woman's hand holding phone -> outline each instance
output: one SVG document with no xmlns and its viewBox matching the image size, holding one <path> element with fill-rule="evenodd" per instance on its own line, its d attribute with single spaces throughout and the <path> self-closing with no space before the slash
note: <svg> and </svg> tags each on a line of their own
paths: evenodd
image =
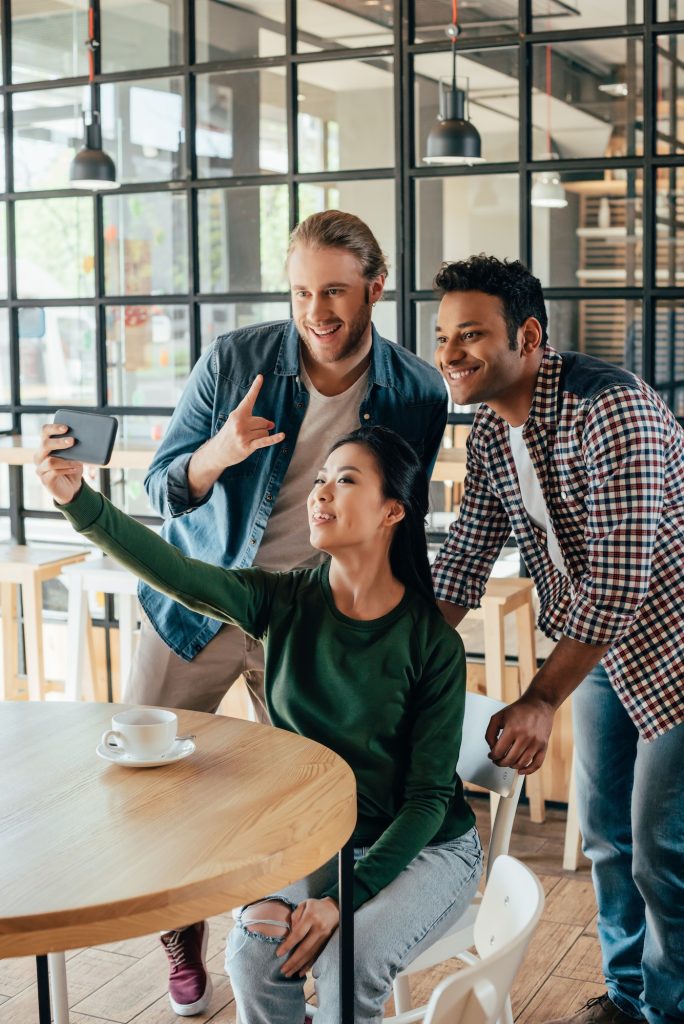
<svg viewBox="0 0 684 1024">
<path fill-rule="evenodd" d="M 58 504 L 67 504 L 75 498 L 82 487 L 83 463 L 68 461 L 54 456 L 52 452 L 63 451 L 74 444 L 74 438 L 62 436 L 69 429 L 66 425 L 52 423 L 43 425 L 41 433 L 41 444 L 34 457 L 37 476 Z"/>
</svg>

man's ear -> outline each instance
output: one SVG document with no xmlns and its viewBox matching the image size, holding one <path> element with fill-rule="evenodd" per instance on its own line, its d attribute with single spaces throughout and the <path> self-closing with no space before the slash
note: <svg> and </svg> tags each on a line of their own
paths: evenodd
<svg viewBox="0 0 684 1024">
<path fill-rule="evenodd" d="M 520 329 L 522 333 L 521 346 L 522 353 L 526 355 L 531 355 L 539 349 L 542 341 L 542 328 L 540 322 L 534 317 L 528 317 L 523 323 Z"/>
<path fill-rule="evenodd" d="M 380 275 L 371 282 L 369 288 L 369 300 L 371 304 L 374 304 L 381 299 L 384 290 L 386 275 Z"/>
</svg>

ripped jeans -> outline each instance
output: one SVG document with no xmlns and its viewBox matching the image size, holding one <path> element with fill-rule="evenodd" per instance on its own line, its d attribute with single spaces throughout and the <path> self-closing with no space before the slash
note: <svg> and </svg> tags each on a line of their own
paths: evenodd
<svg viewBox="0 0 684 1024">
<path fill-rule="evenodd" d="M 476 891 L 482 871 L 482 850 L 475 826 L 464 835 L 448 842 L 428 846 L 386 887 L 358 909 L 354 916 L 355 1024 L 375 1024 L 382 1021 L 384 1005 L 390 994 L 394 976 L 453 926 L 467 908 Z M 303 1024 L 305 1015 L 304 978 L 286 978 L 280 970 L 285 958 L 276 956 L 275 949 L 285 937 L 272 937 L 246 928 L 240 917 L 228 938 L 225 967 L 231 982 L 242 1024 Z M 338 932 L 334 933 L 313 967 L 318 1006 L 315 1024 L 340 1024 L 338 980 Z M 303 899 L 317 897 L 337 880 L 337 861 L 336 857 L 312 874 L 271 897 L 294 909 Z M 355 850 L 357 860 L 366 850 Z M 269 918 L 267 904 L 261 917 Z"/>
</svg>

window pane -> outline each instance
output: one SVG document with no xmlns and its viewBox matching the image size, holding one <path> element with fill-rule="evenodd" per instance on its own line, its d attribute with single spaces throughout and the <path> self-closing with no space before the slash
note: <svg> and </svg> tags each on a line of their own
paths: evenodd
<svg viewBox="0 0 684 1024">
<path fill-rule="evenodd" d="M 83 87 L 67 88 L 15 93 L 13 97 L 14 184 L 16 191 L 70 188 L 69 173 L 70 163 L 84 143 L 84 129 L 82 115 Z"/>
<path fill-rule="evenodd" d="M 23 404 L 79 404 L 96 405 L 96 369 L 95 310 L 87 307 L 46 307 L 19 308 L 18 315 L 20 376 L 20 399 Z"/>
<path fill-rule="evenodd" d="M 372 317 L 374 326 L 381 336 L 390 341 L 397 342 L 400 340 L 397 335 L 397 315 L 396 302 L 388 299 L 382 299 L 378 303 L 373 311 Z"/>
<path fill-rule="evenodd" d="M 145 470 L 141 469 L 110 470 L 110 483 L 113 502 L 130 515 L 155 515 L 150 505 L 144 487 Z M 169 416 L 125 415 L 119 418 L 120 426 L 119 437 L 121 441 L 133 446 L 138 445 L 144 448 L 157 445 L 165 434 L 169 421 Z"/>
<path fill-rule="evenodd" d="M 434 365 L 436 327 L 439 304 L 438 300 L 419 301 L 415 305 L 416 339 L 416 350 L 418 355 L 432 365 Z"/>
<path fill-rule="evenodd" d="M 100 91 L 101 101 L 103 145 L 115 161 L 118 179 L 121 183 L 176 180 L 184 178 L 186 168 L 184 114 L 184 86 L 182 78 L 156 78 L 152 79 L 104 85 Z"/>
<path fill-rule="evenodd" d="M 284 70 L 278 68 L 266 71 L 253 70 L 197 76 L 197 125 L 196 129 L 197 171 L 200 177 L 230 177 L 236 175 L 270 172 L 287 173 L 287 129 Z"/>
<path fill-rule="evenodd" d="M 200 327 L 203 350 L 207 348 L 217 337 L 237 329 L 252 325 L 290 319 L 290 302 L 246 302 L 238 303 L 204 304 L 200 305 Z"/>
<path fill-rule="evenodd" d="M 188 291 L 187 202 L 185 193 L 165 192 L 116 195 L 108 195 L 103 198 L 105 254 L 105 282 L 107 294 L 171 294 Z"/>
<path fill-rule="evenodd" d="M 20 298 L 80 298 L 94 296 L 93 215 L 93 200 L 89 197 L 70 197 L 62 199 L 28 200 L 15 202 L 16 223 L 17 293 Z"/>
<path fill-rule="evenodd" d="M 180 396 L 190 371 L 190 348 L 188 310 L 186 306 L 156 305 L 111 306 L 106 309 L 108 402 L 112 405 L 173 407 Z"/>
<path fill-rule="evenodd" d="M 467 37 L 503 34 L 507 32 L 518 32 L 518 0 L 497 0 L 496 4 L 458 4 L 458 23 Z M 415 16 L 415 42 L 435 41 L 442 42 L 446 39 L 446 29 L 452 21 L 452 0 L 432 0 L 428 3 L 423 0 L 413 0 Z"/>
<path fill-rule="evenodd" d="M 367 168 L 392 167 L 394 162 L 393 62 L 389 57 L 370 61 L 336 61 L 301 65 L 298 69 L 298 118 L 299 172 L 315 172 Z"/>
<path fill-rule="evenodd" d="M 80 76 L 88 73 L 88 56 L 84 41 L 87 35 L 87 0 L 12 0 L 12 81 L 17 83 Z"/>
<path fill-rule="evenodd" d="M 533 46 L 532 139 L 533 159 L 546 159 L 550 153 L 565 158 L 638 156 L 643 150 L 643 65 L 641 40 L 612 39 Z"/>
<path fill-rule="evenodd" d="M 100 0 L 100 9 L 102 48 L 102 73 L 180 64 L 184 62 L 183 43 L 183 3 L 170 3 L 157 0 Z"/>
<path fill-rule="evenodd" d="M 549 320 L 549 343 L 558 350 L 573 350 L 610 362 L 637 374 L 641 374 L 642 305 L 640 301 L 617 299 L 590 299 L 586 300 L 547 300 L 546 304 Z"/>
<path fill-rule="evenodd" d="M 684 60 L 684 41 L 682 35 L 658 36 L 656 54 L 658 74 L 657 120 L 656 127 L 656 152 L 662 154 L 676 154 L 681 155 L 684 150 L 684 120 L 682 116 L 682 98 L 684 94 L 684 77 L 682 65 Z"/>
<path fill-rule="evenodd" d="M 661 21 L 678 20 L 684 19 L 684 0 L 657 0 L 657 20 Z"/>
<path fill-rule="evenodd" d="M 656 285 L 663 286 L 682 285 L 684 280 L 684 171 L 680 168 L 661 168 L 657 170 L 655 215 L 656 231 Z"/>
<path fill-rule="evenodd" d="M 584 287 L 633 286 L 642 284 L 642 172 L 615 170 L 579 180 L 568 181 L 562 176 L 562 192 L 567 200 L 566 208 L 550 209 L 533 205 L 532 216 L 533 271 L 547 287 L 580 286 Z"/>
<path fill-rule="evenodd" d="M 196 31 L 196 58 L 198 62 L 245 58 L 277 56 L 285 52 L 284 24 L 285 20 L 285 0 L 241 0 L 239 5 L 217 3 L 213 0 L 195 0 Z"/>
<path fill-rule="evenodd" d="M 7 276 L 7 238 L 6 234 L 7 230 L 6 215 L 7 212 L 5 203 L 0 203 L 0 298 L 7 298 L 8 291 Z"/>
<path fill-rule="evenodd" d="M 386 287 L 392 290 L 395 286 L 396 275 L 395 270 L 396 253 L 395 234 L 395 190 L 393 180 L 374 180 L 370 181 L 349 181 L 299 185 L 299 221 L 314 213 L 329 209 L 336 209 L 355 214 L 363 220 L 372 230 L 389 263 L 389 274 Z"/>
<path fill-rule="evenodd" d="M 210 189 L 200 190 L 198 197 L 200 279 L 202 292 L 230 292 L 288 291 L 288 285 L 285 270 L 285 263 L 289 231 L 288 199 L 286 186 L 267 186 L 260 188 Z"/>
<path fill-rule="evenodd" d="M 9 465 L 0 465 L 0 508 L 9 509 L 10 498 L 9 497 Z M 8 539 L 9 529 L 9 519 L 4 518 L 0 518 L 0 543 Z M 7 533 L 4 531 L 7 527 Z"/>
<path fill-rule="evenodd" d="M 0 310 L 0 405 L 8 405 L 11 401 L 11 386 L 10 344 L 9 329 L 9 312 L 5 307 Z"/>
<path fill-rule="evenodd" d="M 576 29 L 585 29 L 600 26 L 639 23 L 643 21 L 643 0 L 612 0 L 585 4 L 557 2 L 553 0 L 532 0 L 533 32 L 552 30 L 572 31 Z"/>
<path fill-rule="evenodd" d="M 518 50 L 511 48 L 498 48 L 493 50 L 468 51 L 459 55 L 457 61 L 457 85 L 466 91 L 469 105 L 465 113 L 480 133 L 482 141 L 482 154 L 489 162 L 517 160 L 519 152 L 518 111 Z M 439 107 L 439 80 L 450 80 L 452 64 L 450 53 L 420 55 L 415 58 L 415 87 L 414 92 L 416 131 L 416 149 L 414 157 L 417 166 L 421 165 L 426 153 L 428 135 L 436 124 Z"/>
<path fill-rule="evenodd" d="M 333 5 L 319 0 L 297 0 L 298 48 L 302 53 L 315 50 L 390 45 L 393 41 L 393 5 L 391 0 L 366 0 L 362 4 L 339 1 Z"/>
<path fill-rule="evenodd" d="M 416 283 L 418 288 L 431 288 L 434 276 L 443 260 L 458 260 L 483 251 L 501 258 L 519 258 L 519 211 L 517 175 L 459 175 L 454 177 L 422 179 L 416 183 L 416 250 L 417 254 Z"/>
<path fill-rule="evenodd" d="M 684 300 L 659 301 L 656 310 L 656 385 L 667 385 L 671 387 L 684 388 Z"/>
<path fill-rule="evenodd" d="M 6 184 L 5 177 L 5 135 L 4 130 L 0 132 L 0 191 L 5 191 Z M 0 96 L 0 118 L 2 118 L 4 113 L 4 96 Z"/>
</svg>

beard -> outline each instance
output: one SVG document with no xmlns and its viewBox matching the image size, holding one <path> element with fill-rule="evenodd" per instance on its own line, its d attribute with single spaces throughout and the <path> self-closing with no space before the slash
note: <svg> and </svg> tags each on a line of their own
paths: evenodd
<svg viewBox="0 0 684 1024">
<path fill-rule="evenodd" d="M 305 318 L 297 325 L 300 341 L 307 351 L 313 362 L 320 363 L 335 363 L 346 359 L 352 356 L 363 347 L 365 334 L 371 321 L 372 305 L 368 302 L 360 308 L 346 328 L 346 337 L 336 346 L 331 344 L 327 350 L 312 345 L 304 326 Z"/>
</svg>

